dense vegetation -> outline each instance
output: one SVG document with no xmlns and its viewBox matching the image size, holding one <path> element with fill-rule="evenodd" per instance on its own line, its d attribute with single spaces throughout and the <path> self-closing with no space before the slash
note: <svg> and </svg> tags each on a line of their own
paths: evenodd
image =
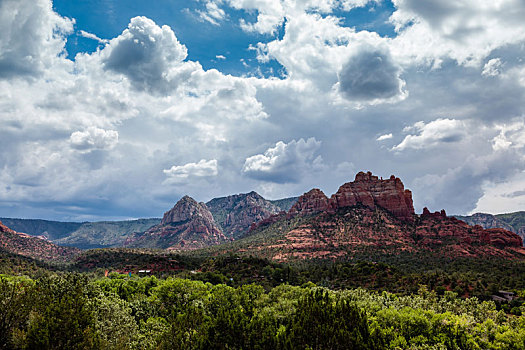
<svg viewBox="0 0 525 350">
<path fill-rule="evenodd" d="M 446 292 L 441 297 L 421 286 L 417 294 L 410 296 L 398 296 L 385 292 L 372 292 L 362 289 L 352 289 L 335 291 L 308 283 L 302 286 L 279 285 L 267 291 L 255 284 L 234 287 L 176 278 L 130 277 L 113 273 L 107 278 L 88 278 L 86 274 L 67 273 L 49 275 L 37 278 L 0 276 L 0 348 L 16 349 L 260 349 L 395 349 L 400 348 L 423 349 L 521 349 L 525 347 L 525 318 L 506 314 L 497 310 L 494 303 L 473 298 L 460 300 L 454 292 Z"/>
</svg>

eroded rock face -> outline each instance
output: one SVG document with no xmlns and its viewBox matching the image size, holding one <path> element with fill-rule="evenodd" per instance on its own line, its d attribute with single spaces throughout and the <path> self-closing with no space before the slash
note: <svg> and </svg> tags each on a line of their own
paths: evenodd
<svg viewBox="0 0 525 350">
<path fill-rule="evenodd" d="M 227 237 L 237 238 L 249 230 L 251 226 L 275 214 L 279 213 L 280 209 L 254 191 L 249 193 L 233 195 L 225 197 L 217 198 L 213 199 L 206 204 L 216 221 L 220 226 Z"/>
<path fill-rule="evenodd" d="M 401 220 L 413 222 L 414 218 L 414 210 L 411 191 L 405 189 L 401 180 L 392 175 L 389 179 L 385 180 L 381 179 L 369 172 L 360 172 L 355 176 L 355 181 L 346 183 L 339 188 L 339 190 L 328 199 L 320 189 L 314 189 L 306 193 L 300 197 L 295 205 L 289 210 L 289 218 L 298 215 L 309 215 L 318 212 L 333 212 L 339 208 L 355 206 L 359 204 L 374 209 L 378 207 L 385 209 Z"/>
<path fill-rule="evenodd" d="M 310 215 L 321 212 L 328 212 L 333 211 L 331 203 L 327 196 L 319 189 L 315 188 L 306 193 L 299 197 L 297 201 L 291 208 L 288 212 L 288 217 L 293 217 L 297 215 Z"/>
<path fill-rule="evenodd" d="M 204 203 L 199 203 L 189 196 L 186 196 L 179 200 L 173 208 L 164 214 L 161 224 L 155 226 L 142 233 L 137 234 L 126 241 L 125 245 L 133 247 L 160 248 L 169 249 L 195 249 L 218 244 L 228 241 L 228 240 L 216 224 L 212 215 Z"/>
</svg>

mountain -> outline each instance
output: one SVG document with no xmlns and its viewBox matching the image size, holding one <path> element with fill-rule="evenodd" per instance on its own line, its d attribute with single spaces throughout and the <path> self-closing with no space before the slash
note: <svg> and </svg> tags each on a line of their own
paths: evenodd
<svg viewBox="0 0 525 350">
<path fill-rule="evenodd" d="M 130 247 L 171 249 L 189 250 L 222 243 L 230 240 L 231 236 L 227 238 L 216 224 L 212 215 L 205 203 L 199 203 L 189 196 L 184 196 L 173 208 L 165 213 L 160 224 L 153 227 L 142 233 L 137 233 L 127 238 L 123 245 Z"/>
<path fill-rule="evenodd" d="M 54 243 L 67 246 L 74 246 L 83 249 L 101 248 L 121 246 L 129 236 L 137 232 L 143 232 L 156 225 L 162 220 L 155 218 L 150 219 L 143 219 L 123 221 L 114 221 L 88 222 L 84 223 L 76 230 L 65 237 L 60 239 L 54 240 Z"/>
<path fill-rule="evenodd" d="M 34 237 L 24 233 L 17 232 L 9 228 L 0 221 L 0 249 L 8 252 L 33 258 L 42 260 L 65 261 L 77 255 L 80 251 L 79 249 L 59 246 L 40 238 Z"/>
<path fill-rule="evenodd" d="M 405 189 L 401 180 L 394 176 L 384 180 L 369 173 L 357 173 L 354 181 L 342 185 L 337 192 L 329 198 L 319 189 L 314 189 L 302 195 L 286 214 L 280 213 L 261 221 L 257 226 L 252 229 L 249 236 L 223 248 L 242 253 L 256 255 L 282 261 L 293 259 L 310 259 L 315 258 L 330 259 L 380 256 L 406 254 L 435 254 L 439 256 L 451 258 L 460 256 L 469 257 L 482 257 L 495 256 L 507 258 L 525 257 L 525 251 L 522 247 L 522 239 L 514 233 L 504 229 L 484 229 L 479 226 L 472 226 L 453 217 L 448 217 L 444 211 L 431 213 L 425 208 L 421 215 L 416 215 L 413 208 L 411 191 Z"/>
<path fill-rule="evenodd" d="M 3 223 L 14 230 L 19 232 L 23 232 L 35 236 L 41 236 L 51 241 L 63 238 L 69 236 L 83 225 L 83 223 L 77 222 L 62 222 L 45 220 L 35 219 L 0 218 Z"/>
<path fill-rule="evenodd" d="M 248 231 L 252 224 L 256 223 L 283 210 L 253 191 L 249 193 L 233 195 L 219 198 L 215 198 L 206 203 L 216 222 L 226 236 L 236 238 Z M 281 203 L 286 205 L 286 202 Z"/>
<path fill-rule="evenodd" d="M 479 225 L 485 228 L 503 228 L 511 231 L 516 233 L 525 240 L 525 212 L 521 211 L 519 212 L 500 214 L 495 215 L 484 213 L 476 213 L 470 216 L 463 216 L 455 215 L 455 217 L 468 223 L 471 225 Z"/>
<path fill-rule="evenodd" d="M 64 222 L 34 219 L 1 218 L 0 220 L 13 230 L 46 239 L 54 243 L 65 246 L 72 246 L 83 249 L 99 248 L 120 246 L 132 234 L 138 232 L 143 232 L 151 227 L 160 223 L 160 218 L 143 219 L 120 221 L 81 222 Z"/>
</svg>

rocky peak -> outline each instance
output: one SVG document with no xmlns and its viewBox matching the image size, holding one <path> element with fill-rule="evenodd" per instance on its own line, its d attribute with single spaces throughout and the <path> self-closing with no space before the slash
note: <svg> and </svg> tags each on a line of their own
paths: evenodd
<svg viewBox="0 0 525 350">
<path fill-rule="evenodd" d="M 288 212 L 288 217 L 293 217 L 297 215 L 309 215 L 320 212 L 327 211 L 331 211 L 332 209 L 330 201 L 328 198 L 320 189 L 315 188 L 299 197 L 297 201 Z"/>
<path fill-rule="evenodd" d="M 380 179 L 369 172 L 361 172 L 356 175 L 354 182 L 349 182 L 341 186 L 337 192 L 330 199 L 334 208 L 353 206 L 359 203 L 368 207 L 374 209 L 378 206 L 387 210 L 399 219 L 406 221 L 413 221 L 414 211 L 411 190 L 405 190 L 402 181 L 393 175 L 387 180 Z"/>
<path fill-rule="evenodd" d="M 205 203 L 199 203 L 189 196 L 185 196 L 178 201 L 172 209 L 165 213 L 163 218 L 160 224 L 152 227 L 145 232 L 137 233 L 133 236 L 127 239 L 124 245 L 131 247 L 160 248 L 167 249 L 193 249 L 202 248 L 207 246 L 219 244 L 228 240 L 220 229 L 216 224 L 212 215 Z"/>
<path fill-rule="evenodd" d="M 177 202 L 173 208 L 165 213 L 161 222 L 161 225 L 184 222 L 190 220 L 196 216 L 204 218 L 206 220 L 214 222 L 213 217 L 204 203 L 199 203 L 189 196 L 185 196 Z"/>
<path fill-rule="evenodd" d="M 269 201 L 265 199 L 253 190 L 252 192 L 213 199 L 206 204 L 208 206 L 216 221 L 222 228 L 224 233 L 228 236 L 236 238 L 248 231 L 252 224 L 257 223 L 280 211 L 278 207 L 274 205 Z"/>
</svg>

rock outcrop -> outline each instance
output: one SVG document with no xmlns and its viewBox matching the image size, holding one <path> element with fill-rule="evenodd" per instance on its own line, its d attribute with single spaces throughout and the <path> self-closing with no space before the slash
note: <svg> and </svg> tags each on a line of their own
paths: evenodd
<svg viewBox="0 0 525 350">
<path fill-rule="evenodd" d="M 161 224 L 155 226 L 142 233 L 138 233 L 126 240 L 125 245 L 131 247 L 157 248 L 168 249 L 180 249 L 182 250 L 195 249 L 218 244 L 228 241 L 228 240 L 216 224 L 212 215 L 204 203 L 199 203 L 189 196 L 186 196 L 177 202 L 175 206 L 164 214 Z"/>
<path fill-rule="evenodd" d="M 218 225 L 222 228 L 223 233 L 228 237 L 238 238 L 248 231 L 252 224 L 257 223 L 271 216 L 280 212 L 280 208 L 265 199 L 257 193 L 253 191 L 252 192 L 213 199 L 206 204 Z"/>
<path fill-rule="evenodd" d="M 320 189 L 314 189 L 302 195 L 288 213 L 290 218 L 296 215 L 310 215 L 319 212 L 333 212 L 340 208 L 362 205 L 372 209 L 379 207 L 388 211 L 400 220 L 412 222 L 414 219 L 414 210 L 411 191 L 405 188 L 401 180 L 393 175 L 387 180 L 380 179 L 369 172 L 359 172 L 356 176 L 354 181 L 346 183 L 339 188 L 339 190 L 328 199 Z"/>
</svg>

